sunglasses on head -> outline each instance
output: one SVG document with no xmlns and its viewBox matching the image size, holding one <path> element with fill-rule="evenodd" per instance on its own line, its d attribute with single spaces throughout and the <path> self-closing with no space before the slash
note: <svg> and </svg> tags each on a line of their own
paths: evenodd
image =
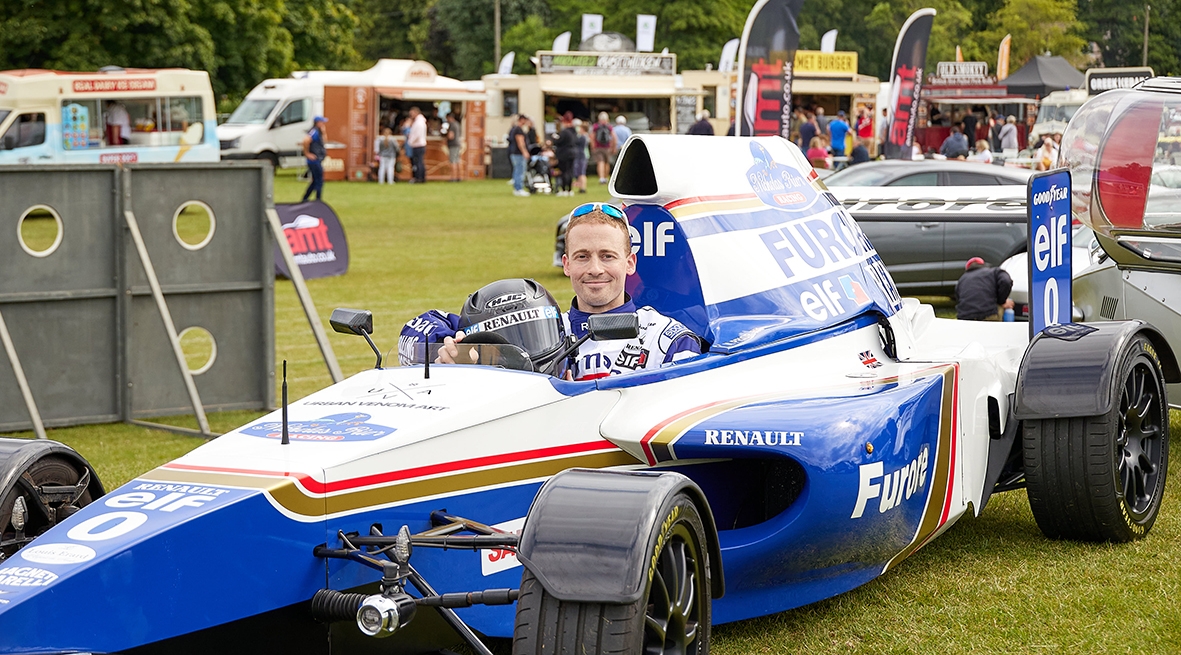
<svg viewBox="0 0 1181 655">
<path fill-rule="evenodd" d="M 571 218 L 577 217 L 588 214 L 596 210 L 596 209 L 611 217 L 619 219 L 626 222 L 626 216 L 622 209 L 612 204 L 600 202 L 586 203 L 575 208 L 571 213 Z"/>
</svg>

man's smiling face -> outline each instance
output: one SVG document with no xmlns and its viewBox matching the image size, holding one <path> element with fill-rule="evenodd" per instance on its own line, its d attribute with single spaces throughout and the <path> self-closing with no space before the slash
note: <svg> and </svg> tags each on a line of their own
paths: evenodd
<svg viewBox="0 0 1181 655">
<path fill-rule="evenodd" d="M 601 313 L 621 306 L 624 302 L 624 292 L 626 276 L 636 271 L 636 257 L 631 251 L 630 237 L 623 226 L 603 223 L 580 223 L 569 229 L 566 239 L 567 253 L 563 258 L 563 271 L 571 280 L 573 289 L 578 300 L 578 308 L 589 313 Z"/>
</svg>

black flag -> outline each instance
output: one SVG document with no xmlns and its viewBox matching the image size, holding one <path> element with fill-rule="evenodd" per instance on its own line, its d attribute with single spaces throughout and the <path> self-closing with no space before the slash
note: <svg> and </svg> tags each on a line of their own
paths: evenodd
<svg viewBox="0 0 1181 655">
<path fill-rule="evenodd" d="M 890 111 L 886 141 L 883 145 L 884 154 L 887 159 L 910 159 L 912 155 L 917 107 L 922 87 L 926 53 L 935 11 L 931 7 L 918 10 L 911 15 L 901 29 L 895 47 L 891 69 L 892 75 L 891 82 Z"/>
<path fill-rule="evenodd" d="M 796 18 L 804 0 L 759 0 L 752 9 L 746 22 L 739 47 L 738 114 L 738 136 L 780 135 L 790 140 L 792 68 L 799 41 L 799 34 Z"/>
</svg>

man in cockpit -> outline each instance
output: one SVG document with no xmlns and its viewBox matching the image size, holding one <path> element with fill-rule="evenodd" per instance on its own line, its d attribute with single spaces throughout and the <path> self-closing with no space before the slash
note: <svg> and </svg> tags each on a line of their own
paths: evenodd
<svg viewBox="0 0 1181 655">
<path fill-rule="evenodd" d="M 625 291 L 626 276 L 635 272 L 636 264 L 625 214 L 619 207 L 605 203 L 588 203 L 573 209 L 568 227 L 562 269 L 570 279 L 575 295 L 570 310 L 557 316 L 560 343 L 564 343 L 566 334 L 578 338 L 586 334 L 589 315 L 603 313 L 637 313 L 640 330 L 636 338 L 584 342 L 570 360 L 567 376 L 575 380 L 586 380 L 642 369 L 654 369 L 701 353 L 700 341 L 687 327 L 649 307 L 637 308 Z M 488 285 L 470 296 L 461 316 L 434 310 L 407 322 L 401 333 L 399 352 L 402 365 L 411 363 L 414 348 L 419 342 L 443 343 L 438 360 L 445 363 L 455 362 L 459 354 L 458 346 L 468 334 L 489 329 L 503 332 L 509 343 L 525 338 L 521 323 L 545 323 L 556 310 L 546 310 L 553 298 L 532 280 L 505 280 Z M 534 360 L 535 369 L 560 374 L 561 363 L 544 359 L 559 355 L 562 348 L 536 342 L 524 348 Z M 545 302 L 535 289 L 551 299 Z M 552 333 L 546 326 L 542 332 Z"/>
</svg>

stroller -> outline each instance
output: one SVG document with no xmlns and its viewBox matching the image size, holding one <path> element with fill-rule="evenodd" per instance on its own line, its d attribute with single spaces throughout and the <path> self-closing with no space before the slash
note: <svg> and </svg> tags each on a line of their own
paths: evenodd
<svg viewBox="0 0 1181 655">
<path fill-rule="evenodd" d="M 541 144 L 532 144 L 529 148 L 530 158 L 525 171 L 525 188 L 532 194 L 540 193 L 545 194 L 553 193 L 550 178 L 550 166 L 548 153 L 542 149 Z"/>
</svg>

